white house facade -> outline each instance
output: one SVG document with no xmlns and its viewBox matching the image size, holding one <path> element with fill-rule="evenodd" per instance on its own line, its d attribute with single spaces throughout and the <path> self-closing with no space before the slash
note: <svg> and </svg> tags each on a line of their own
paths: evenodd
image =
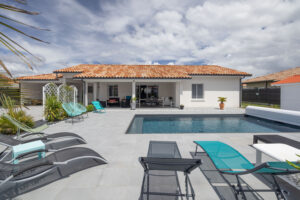
<svg viewBox="0 0 300 200">
<path fill-rule="evenodd" d="M 137 102 L 137 107 L 151 106 L 178 107 L 183 104 L 186 108 L 205 107 L 218 107 L 218 97 L 227 97 L 226 107 L 239 107 L 241 100 L 241 79 L 251 74 L 223 67 L 211 65 L 190 66 L 182 65 L 177 65 L 173 66 L 167 65 L 85 65 L 83 64 L 54 71 L 54 74 L 44 74 L 40 75 L 19 77 L 21 91 L 24 91 L 24 99 L 30 102 L 31 98 L 37 101 L 42 99 L 42 86 L 52 81 L 58 85 L 61 84 L 74 85 L 78 90 L 77 100 L 87 105 L 94 100 L 99 100 L 113 106 L 113 102 L 117 102 L 117 106 L 123 106 L 122 101 L 135 97 Z"/>
<path fill-rule="evenodd" d="M 295 76 L 288 77 L 288 78 L 281 81 L 276 82 L 272 85 L 280 86 L 281 90 L 280 105 L 281 109 L 297 111 L 300 111 L 300 75 L 293 75 Z"/>
</svg>

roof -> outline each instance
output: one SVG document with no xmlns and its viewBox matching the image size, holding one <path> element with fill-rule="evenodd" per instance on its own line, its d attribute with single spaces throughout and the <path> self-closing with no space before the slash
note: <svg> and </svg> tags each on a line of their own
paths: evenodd
<svg viewBox="0 0 300 200">
<path fill-rule="evenodd" d="M 28 76 L 24 76 L 16 78 L 18 80 L 58 80 L 58 78 L 62 78 L 64 76 L 61 74 L 52 73 L 48 74 L 44 74 L 36 75 Z"/>
<path fill-rule="evenodd" d="M 300 83 L 300 74 L 298 75 L 291 76 L 287 78 L 277 82 L 276 82 L 271 85 L 276 85 L 287 84 L 296 83 Z"/>
<path fill-rule="evenodd" d="M 253 78 L 249 79 L 243 81 L 243 83 L 249 83 L 260 82 L 271 81 L 271 82 L 275 81 L 279 81 L 287 78 L 294 75 L 300 74 L 300 67 L 295 67 L 297 68 L 293 68 L 289 69 L 274 73 L 266 75 Z"/>
<path fill-rule="evenodd" d="M 14 79 L 12 79 L 8 77 L 4 74 L 0 73 L 0 87 L 12 87 L 17 86 L 18 82 L 13 80 Z"/>
<path fill-rule="evenodd" d="M 95 64 L 81 64 L 75 66 L 69 67 L 54 71 L 54 73 L 79 73 L 73 77 L 76 78 L 101 78 L 105 79 L 116 78 L 132 78 L 139 79 L 137 78 L 156 79 L 178 79 L 191 78 L 192 75 L 210 75 L 245 76 L 252 76 L 250 74 L 232 69 L 214 65 L 117 65 Z"/>
</svg>

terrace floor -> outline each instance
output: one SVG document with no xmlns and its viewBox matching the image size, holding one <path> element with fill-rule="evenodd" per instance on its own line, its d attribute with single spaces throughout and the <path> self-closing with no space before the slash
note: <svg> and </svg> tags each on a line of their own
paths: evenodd
<svg viewBox="0 0 300 200">
<path fill-rule="evenodd" d="M 226 109 L 223 111 L 213 108 L 205 108 L 193 110 L 163 109 L 139 109 L 135 111 L 131 111 L 128 109 L 107 109 L 107 112 L 103 114 L 95 113 L 89 113 L 87 118 L 82 121 L 72 124 L 64 121 L 50 125 L 50 127 L 44 132 L 51 133 L 66 131 L 73 132 L 78 134 L 85 138 L 88 142 L 87 147 L 92 148 L 108 160 L 108 164 L 95 167 L 74 174 L 67 178 L 55 182 L 20 196 L 16 199 L 29 200 L 47 200 L 58 199 L 71 200 L 80 199 L 125 200 L 137 200 L 139 196 L 143 177 L 143 169 L 137 160 L 141 156 L 146 156 L 150 140 L 163 140 L 176 141 L 180 150 L 182 157 L 191 158 L 190 152 L 195 150 L 194 140 L 218 140 L 229 144 L 238 150 L 252 162 L 255 162 L 255 150 L 248 145 L 252 143 L 253 134 L 152 134 L 125 134 L 130 123 L 135 114 L 222 114 L 239 114 L 244 113 L 244 109 Z M 190 176 L 196 195 L 196 199 L 203 199 L 208 200 L 219 199 L 217 195 L 204 176 L 199 169 L 193 171 Z M 255 188 L 267 188 L 251 174 L 243 178 L 247 183 Z M 283 135 L 300 141 L 300 133 L 282 133 Z M 265 199 L 275 199 L 274 193 L 259 193 Z M 262 158 L 272 160 L 266 157 Z"/>
</svg>

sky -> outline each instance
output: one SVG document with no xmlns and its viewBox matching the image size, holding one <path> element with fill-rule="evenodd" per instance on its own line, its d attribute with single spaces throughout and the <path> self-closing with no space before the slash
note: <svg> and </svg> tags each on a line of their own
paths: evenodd
<svg viewBox="0 0 300 200">
<path fill-rule="evenodd" d="M 36 16 L 32 16 L 4 11 L 0 11 L 5 15 L 35 26 L 50 29 L 50 31 L 44 31 L 36 30 L 10 22 L 13 25 L 25 32 L 48 42 L 47 44 L 35 41 L 0 25 L 0 31 L 8 35 L 35 55 L 40 57 L 42 61 L 37 61 L 32 58 L 34 65 L 34 71 L 29 70 L 27 66 L 4 47 L 0 45 L 0 58 L 15 76 L 46 73 L 50 73 L 54 70 L 81 63 L 98 64 L 164 64 L 197 65 L 206 64 L 223 66 L 247 72 L 257 76 L 290 68 L 300 66 L 300 0 L 294 0 L 142 0 L 28 0 L 28 4 L 23 6 L 16 3 L 14 5 L 33 11 L 41 12 Z"/>
</svg>

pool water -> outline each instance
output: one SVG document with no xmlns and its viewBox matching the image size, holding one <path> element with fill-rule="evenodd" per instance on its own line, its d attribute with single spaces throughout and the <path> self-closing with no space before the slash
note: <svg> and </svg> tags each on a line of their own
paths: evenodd
<svg viewBox="0 0 300 200">
<path fill-rule="evenodd" d="M 136 115 L 126 133 L 133 134 L 149 134 L 170 133 L 168 134 L 177 133 L 268 133 L 291 132 L 300 132 L 300 127 L 295 126 L 272 121 L 259 118 L 242 115 Z"/>
</svg>

